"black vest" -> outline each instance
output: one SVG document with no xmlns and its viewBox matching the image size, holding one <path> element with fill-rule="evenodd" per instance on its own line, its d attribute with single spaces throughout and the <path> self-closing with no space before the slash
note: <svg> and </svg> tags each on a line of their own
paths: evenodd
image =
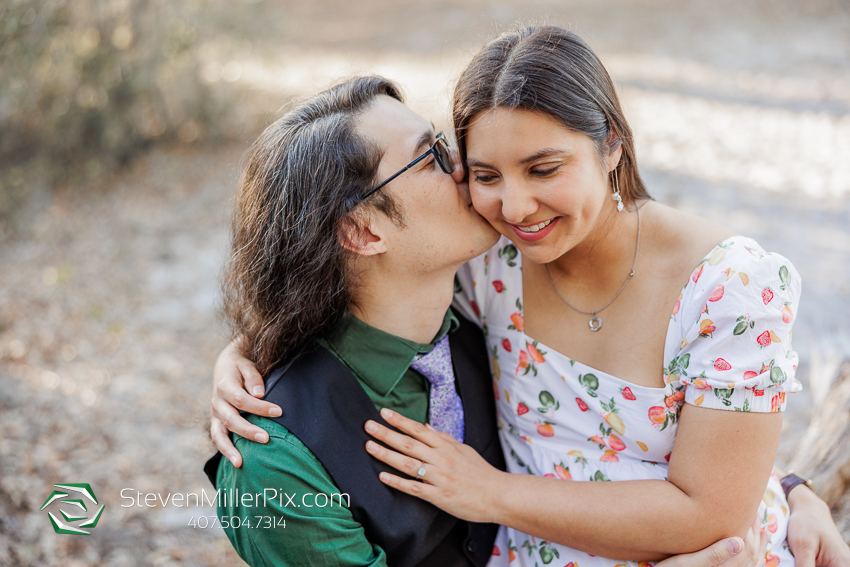
<svg viewBox="0 0 850 567">
<path fill-rule="evenodd" d="M 355 520 L 362 524 L 369 541 L 380 546 L 388 556 L 388 565 L 428 567 L 485 567 L 491 554 L 498 526 L 494 524 L 478 524 L 460 520 L 419 499 L 387 487 L 377 478 L 380 471 L 398 472 L 370 456 L 365 449 L 365 442 L 371 438 L 362 427 L 368 419 L 387 425 L 353 374 L 332 354 L 324 348 L 318 348 L 273 371 L 265 380 L 270 386 L 265 398 L 281 407 L 284 415 L 273 419 L 294 434 L 321 462 L 341 492 L 350 495 L 350 509 Z M 486 344 L 479 328 L 459 315 L 460 328 L 449 336 L 457 390 L 463 402 L 465 421 L 465 441 L 495 467 L 506 470 L 498 435 Z M 205 471 L 214 485 L 221 455 L 217 454 L 206 463 Z"/>
</svg>

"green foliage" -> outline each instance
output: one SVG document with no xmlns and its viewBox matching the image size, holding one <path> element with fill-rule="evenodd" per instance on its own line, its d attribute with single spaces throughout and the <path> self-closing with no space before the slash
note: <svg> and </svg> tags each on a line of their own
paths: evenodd
<svg viewBox="0 0 850 567">
<path fill-rule="evenodd" d="M 128 161 L 154 142 L 216 140 L 240 131 L 239 112 L 233 112 L 235 88 L 221 79 L 223 65 L 213 58 L 223 56 L 239 38 L 239 26 L 249 37 L 251 17 L 259 6 L 206 0 L 25 0 L 0 0 L 0 215 L 14 205 L 13 201 L 31 185 L 34 172 L 48 185 L 93 177 Z M 227 17 L 223 10 L 239 13 L 240 17 Z"/>
</svg>

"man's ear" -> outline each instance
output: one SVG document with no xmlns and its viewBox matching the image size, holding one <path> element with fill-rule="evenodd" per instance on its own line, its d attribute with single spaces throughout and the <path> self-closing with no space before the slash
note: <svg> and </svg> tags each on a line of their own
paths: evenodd
<svg viewBox="0 0 850 567">
<path fill-rule="evenodd" d="M 370 256 L 385 253 L 387 249 L 382 228 L 374 220 L 372 215 L 351 213 L 343 219 L 339 233 L 340 244 L 344 248 L 361 256 Z"/>
</svg>

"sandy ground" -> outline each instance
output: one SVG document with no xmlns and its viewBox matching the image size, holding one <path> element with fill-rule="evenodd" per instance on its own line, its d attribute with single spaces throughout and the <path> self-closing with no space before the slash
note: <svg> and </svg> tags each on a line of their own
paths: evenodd
<svg viewBox="0 0 850 567">
<path fill-rule="evenodd" d="M 841 360 L 850 359 L 850 23 L 850 9 L 838 2 L 701 2 L 392 2 L 287 2 L 271 10 L 281 33 L 261 35 L 253 45 L 222 43 L 210 47 L 203 77 L 214 85 L 226 73 L 259 96 L 271 114 L 291 99 L 353 72 L 379 72 L 402 82 L 415 109 L 445 127 L 451 82 L 480 43 L 497 30 L 532 18 L 570 25 L 598 50 L 618 86 L 635 134 L 643 174 L 657 200 L 712 218 L 790 258 L 804 278 L 803 299 L 795 328 L 795 345 L 802 359 L 798 377 L 808 388 L 790 401 L 778 462 L 788 461 Z M 117 176 L 37 204 L 23 233 L 2 242 L 0 260 L 0 565 L 231 565 L 240 562 L 221 531 L 186 526 L 192 516 L 213 514 L 209 509 L 122 508 L 121 489 L 165 494 L 210 489 L 200 467 L 212 450 L 205 429 L 212 363 L 225 338 L 216 314 L 217 280 L 228 242 L 227 220 L 240 157 L 254 133 L 218 148 L 191 146 L 157 149 Z M 90 537 L 56 536 L 40 507 L 56 482 L 90 482 L 107 511 Z"/>
</svg>

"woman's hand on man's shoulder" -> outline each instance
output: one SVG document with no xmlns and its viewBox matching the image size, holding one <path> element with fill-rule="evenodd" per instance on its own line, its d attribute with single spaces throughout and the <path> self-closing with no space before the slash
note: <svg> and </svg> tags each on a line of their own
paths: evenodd
<svg viewBox="0 0 850 567">
<path fill-rule="evenodd" d="M 210 427 L 210 436 L 217 449 L 236 467 L 241 467 L 242 457 L 230 439 L 229 431 L 247 439 L 263 443 L 268 442 L 268 434 L 262 429 L 250 423 L 240 415 L 240 412 L 272 417 L 278 417 L 282 413 L 280 407 L 261 399 L 265 394 L 264 381 L 253 362 L 242 355 L 239 349 L 238 341 L 234 339 L 220 354 L 215 364 L 213 390 L 210 407 L 211 416 Z"/>
</svg>

